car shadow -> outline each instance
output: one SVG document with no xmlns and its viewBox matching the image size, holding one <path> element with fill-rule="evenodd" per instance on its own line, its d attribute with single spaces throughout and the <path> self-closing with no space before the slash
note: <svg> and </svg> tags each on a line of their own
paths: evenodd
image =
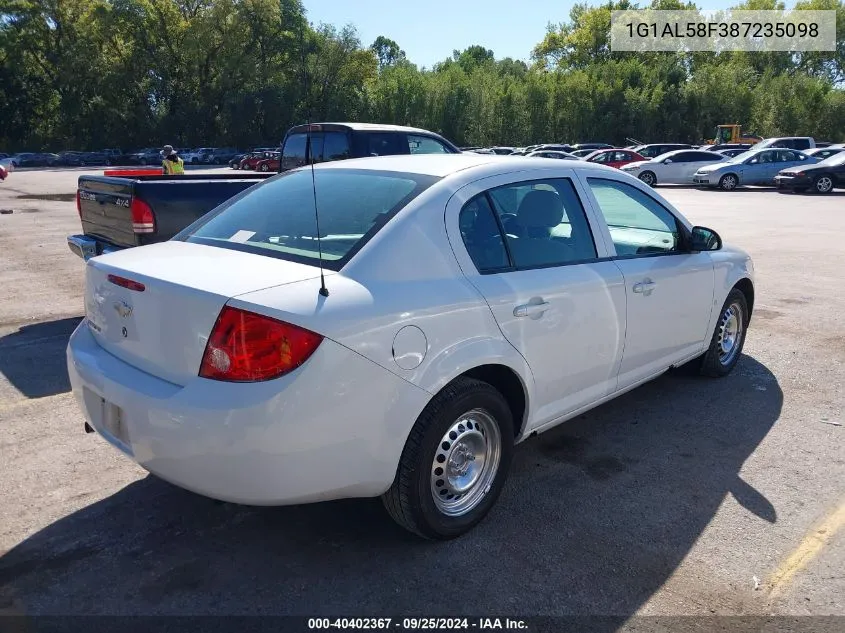
<svg viewBox="0 0 845 633">
<path fill-rule="evenodd" d="M 755 359 L 744 355 L 731 377 L 715 380 L 668 374 L 519 446 L 506 488 L 490 515 L 467 536 L 445 543 L 422 542 L 391 523 L 378 500 L 350 500 L 295 507 L 256 508 L 216 502 L 181 490 L 150 475 L 41 529 L 0 558 L 0 609 L 10 613 L 232 614 L 353 615 L 487 615 L 492 613 L 632 616 L 674 573 L 728 495 L 758 520 L 756 530 L 776 521 L 778 513 L 766 497 L 740 478 L 740 470 L 779 417 L 784 396 L 773 374 Z M 618 620 L 589 630 L 617 630 Z"/>
<path fill-rule="evenodd" d="M 0 373 L 19 391 L 27 398 L 40 398 L 70 391 L 70 384 L 67 371 L 65 352 L 69 337 L 83 317 L 72 317 L 22 326 L 18 330 L 0 338 Z"/>
</svg>

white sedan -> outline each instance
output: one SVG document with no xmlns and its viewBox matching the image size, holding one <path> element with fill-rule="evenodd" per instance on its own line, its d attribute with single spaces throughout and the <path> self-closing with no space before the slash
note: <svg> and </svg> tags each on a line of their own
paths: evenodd
<svg viewBox="0 0 845 633">
<path fill-rule="evenodd" d="M 311 170 L 297 169 L 266 180 L 210 212 L 170 241 L 95 257 L 86 266 L 86 317 L 70 338 L 67 354 L 70 383 L 89 424 L 106 440 L 150 472 L 181 487 L 221 500 L 260 505 L 291 504 L 349 497 L 382 497 L 388 512 L 404 527 L 426 538 L 445 539 L 467 532 L 486 515 L 502 490 L 516 444 L 691 360 L 708 376 L 728 375 L 740 356 L 754 302 L 753 265 L 747 253 L 724 245 L 714 230 L 692 226 L 677 209 L 643 183 L 615 169 L 587 162 L 460 154 L 380 157 L 324 163 Z M 316 239 L 315 191 L 321 238 Z"/>
<path fill-rule="evenodd" d="M 658 184 L 684 184 L 693 185 L 693 175 L 702 167 L 728 160 L 727 157 L 716 152 L 701 150 L 675 150 L 645 161 L 640 161 L 629 163 L 621 167 L 623 171 L 637 177 L 652 188 Z"/>
</svg>

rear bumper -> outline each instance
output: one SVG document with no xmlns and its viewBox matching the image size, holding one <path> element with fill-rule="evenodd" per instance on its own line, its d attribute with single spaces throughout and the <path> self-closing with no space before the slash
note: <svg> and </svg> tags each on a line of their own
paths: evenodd
<svg viewBox="0 0 845 633">
<path fill-rule="evenodd" d="M 353 497 L 377 497 L 390 487 L 410 428 L 430 398 L 429 394 L 333 341 L 325 340 L 305 365 L 285 377 L 261 383 L 235 384 L 196 378 L 181 387 L 141 371 L 108 353 L 96 342 L 85 319 L 71 336 L 66 355 L 72 390 L 89 424 L 106 440 L 151 473 L 178 486 L 212 498 L 253 505 L 281 505 Z M 119 431 L 112 422 L 117 416 L 120 420 Z"/>
<path fill-rule="evenodd" d="M 73 235 L 67 237 L 68 246 L 72 252 L 86 261 L 96 256 L 122 250 L 122 248 L 90 237 L 85 235 Z"/>
</svg>

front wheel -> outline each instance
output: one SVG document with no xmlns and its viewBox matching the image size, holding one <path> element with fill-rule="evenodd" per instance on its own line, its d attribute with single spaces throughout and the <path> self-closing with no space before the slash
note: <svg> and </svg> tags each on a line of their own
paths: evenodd
<svg viewBox="0 0 845 633">
<path fill-rule="evenodd" d="M 820 193 L 830 193 L 833 188 L 833 181 L 831 177 L 827 175 L 821 175 L 816 177 L 813 183 L 813 187 L 815 192 Z"/>
<path fill-rule="evenodd" d="M 731 191 L 735 189 L 738 185 L 738 178 L 733 174 L 727 174 L 722 176 L 719 182 L 719 186 L 721 190 L 727 191 Z"/>
<path fill-rule="evenodd" d="M 262 164 L 260 168 L 260 171 L 265 172 L 269 171 L 269 166 L 266 164 Z"/>
<path fill-rule="evenodd" d="M 704 356 L 700 371 L 702 375 L 716 377 L 725 376 L 731 372 L 738 361 L 744 344 L 749 315 L 746 297 L 740 290 L 734 288 L 729 294 L 723 306 L 707 351 Z"/>
<path fill-rule="evenodd" d="M 646 171 L 639 175 L 639 179 L 647 185 L 651 187 L 654 187 L 656 183 L 656 175 L 650 171 Z"/>
<path fill-rule="evenodd" d="M 498 497 L 506 479 L 512 457 L 514 435 L 512 413 L 502 394 L 488 383 L 468 378 L 458 378 L 431 400 L 413 426 L 402 453 L 393 485 L 382 497 L 384 505 L 394 520 L 403 527 L 425 538 L 443 540 L 457 537 L 469 531 L 485 517 Z"/>
</svg>

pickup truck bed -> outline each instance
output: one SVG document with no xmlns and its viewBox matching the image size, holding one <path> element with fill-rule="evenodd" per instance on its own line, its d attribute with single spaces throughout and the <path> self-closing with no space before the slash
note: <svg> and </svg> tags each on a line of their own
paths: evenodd
<svg viewBox="0 0 845 633">
<path fill-rule="evenodd" d="M 233 196 L 275 174 L 186 174 L 175 177 L 161 175 L 122 177 L 98 176 L 81 176 L 78 181 L 77 206 L 84 234 L 68 236 L 70 250 L 85 259 L 115 250 L 166 241 L 199 218 Z"/>
</svg>

